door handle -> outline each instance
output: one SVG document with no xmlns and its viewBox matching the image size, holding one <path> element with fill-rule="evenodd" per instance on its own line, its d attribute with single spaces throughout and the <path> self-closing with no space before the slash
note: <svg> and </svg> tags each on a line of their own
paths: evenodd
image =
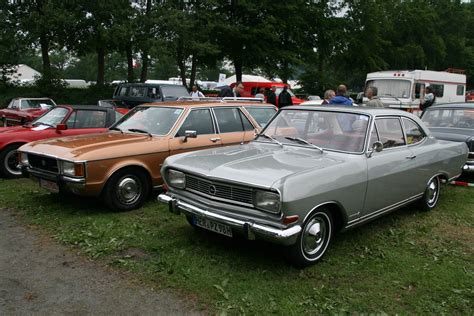
<svg viewBox="0 0 474 316">
<path fill-rule="evenodd" d="M 209 140 L 213 142 L 216 142 L 222 139 L 220 138 L 210 138 Z"/>
<path fill-rule="evenodd" d="M 412 155 L 414 156 L 407 156 L 406 159 L 415 159 L 416 157 L 416 155 Z"/>
</svg>

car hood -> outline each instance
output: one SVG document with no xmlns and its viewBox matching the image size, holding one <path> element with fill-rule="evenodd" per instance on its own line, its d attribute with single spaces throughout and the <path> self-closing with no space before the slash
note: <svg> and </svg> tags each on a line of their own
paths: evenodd
<svg viewBox="0 0 474 316">
<path fill-rule="evenodd" d="M 157 146 L 151 146 L 150 142 L 164 142 L 167 140 L 162 137 L 153 137 L 143 134 L 110 132 L 67 137 L 64 137 L 34 142 L 28 144 L 22 147 L 21 150 L 55 156 L 62 159 L 71 160 L 95 160 L 115 158 L 136 155 L 145 154 L 157 151 Z M 162 148 L 165 150 L 169 149 L 165 143 Z"/>
<path fill-rule="evenodd" d="M 435 128 L 431 128 L 432 135 L 436 138 L 442 140 L 446 140 L 460 142 L 466 142 L 471 138 L 474 136 L 474 132 L 473 130 L 465 129 L 458 129 L 438 128 L 440 129 Z"/>
<path fill-rule="evenodd" d="M 166 162 L 170 167 L 205 176 L 218 180 L 230 181 L 270 188 L 278 181 L 282 181 L 289 176 L 314 169 L 330 168 L 338 166 L 346 161 L 342 155 L 329 152 L 322 153 L 316 149 L 293 146 L 280 147 L 274 144 L 266 144 L 254 142 L 246 145 L 240 145 L 181 154 L 169 157 Z"/>
</svg>

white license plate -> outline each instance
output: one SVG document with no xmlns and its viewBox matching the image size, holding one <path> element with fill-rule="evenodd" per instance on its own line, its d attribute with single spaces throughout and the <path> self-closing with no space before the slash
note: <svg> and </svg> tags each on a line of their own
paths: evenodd
<svg viewBox="0 0 474 316">
<path fill-rule="evenodd" d="M 216 222 L 207 219 L 202 217 L 196 216 L 195 217 L 195 225 L 211 231 L 230 237 L 232 237 L 232 231 L 230 226 Z"/>
<path fill-rule="evenodd" d="M 57 193 L 59 192 L 59 189 L 58 184 L 52 181 L 45 180 L 43 179 L 39 179 L 39 183 L 40 187 L 44 188 L 52 192 Z"/>
</svg>

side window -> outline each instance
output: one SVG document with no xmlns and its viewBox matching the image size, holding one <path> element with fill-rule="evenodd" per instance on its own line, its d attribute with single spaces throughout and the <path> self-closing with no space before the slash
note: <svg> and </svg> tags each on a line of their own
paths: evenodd
<svg viewBox="0 0 474 316">
<path fill-rule="evenodd" d="M 123 87 L 121 87 L 119 93 L 118 92 L 119 96 L 123 96 L 127 95 L 127 89 L 129 89 L 125 86 Z"/>
<path fill-rule="evenodd" d="M 401 146 L 405 145 L 405 142 L 402 127 L 398 118 L 382 118 L 376 120 L 376 126 L 380 141 L 383 143 L 384 148 L 388 148 Z"/>
<path fill-rule="evenodd" d="M 456 94 L 457 95 L 464 95 L 464 86 L 462 85 L 457 85 Z"/>
<path fill-rule="evenodd" d="M 82 110 L 78 110 L 75 115 L 75 123 L 74 128 L 101 128 L 105 127 L 106 123 L 106 111 L 96 111 Z"/>
<path fill-rule="evenodd" d="M 20 104 L 19 100 L 14 100 L 10 103 L 9 108 L 19 108 L 19 104 Z"/>
<path fill-rule="evenodd" d="M 380 141 L 379 140 L 377 129 L 375 124 L 374 127 L 370 136 L 369 145 L 369 149 L 373 147 L 373 145 L 376 141 Z"/>
<path fill-rule="evenodd" d="M 68 128 L 75 128 L 76 113 L 74 110 L 74 113 L 73 111 L 66 122 L 66 126 L 67 124 Z"/>
<path fill-rule="evenodd" d="M 430 84 L 430 86 L 433 90 L 434 95 L 437 97 L 443 97 L 444 93 L 444 85 L 442 84 Z"/>
<path fill-rule="evenodd" d="M 403 124 L 404 124 L 407 141 L 407 144 L 415 144 L 423 140 L 426 135 L 423 131 L 420 126 L 410 119 L 404 118 L 403 119 Z"/>
<path fill-rule="evenodd" d="M 243 126 L 241 117 L 239 112 L 241 112 L 236 108 L 215 108 L 214 110 L 219 128 L 220 133 L 239 132 L 243 132 Z"/>
<path fill-rule="evenodd" d="M 425 84 L 423 83 L 416 83 L 415 86 L 415 92 L 414 90 L 415 94 L 414 97 L 415 99 L 419 99 L 420 97 L 421 91 L 423 91 L 425 87 Z"/>
<path fill-rule="evenodd" d="M 196 131 L 198 135 L 205 134 L 215 134 L 214 130 L 212 118 L 209 109 L 201 109 L 197 110 L 192 110 L 187 117 L 180 128 L 176 136 L 177 137 L 185 136 L 185 131 L 190 130 Z"/>
<path fill-rule="evenodd" d="M 253 125 L 252 125 L 248 119 L 240 109 L 239 112 L 242 120 L 243 126 L 245 131 L 250 131 L 255 129 Z"/>
</svg>

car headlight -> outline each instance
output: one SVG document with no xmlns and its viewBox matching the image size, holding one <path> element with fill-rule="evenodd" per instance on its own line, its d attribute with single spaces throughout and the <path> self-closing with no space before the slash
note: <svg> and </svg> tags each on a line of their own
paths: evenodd
<svg viewBox="0 0 474 316">
<path fill-rule="evenodd" d="M 82 177 L 85 175 L 84 168 L 84 164 L 82 163 L 77 163 L 65 161 L 62 161 L 62 173 L 65 175 L 77 177 Z"/>
<path fill-rule="evenodd" d="M 254 206 L 259 209 L 274 213 L 278 213 L 280 210 L 280 195 L 277 193 L 272 192 L 268 191 L 257 190 L 255 193 Z"/>
<path fill-rule="evenodd" d="M 19 152 L 18 155 L 19 155 L 18 159 L 19 159 L 21 165 L 23 165 L 28 166 L 29 164 L 28 156 L 27 153 L 21 152 Z"/>
<path fill-rule="evenodd" d="M 184 189 L 186 184 L 185 175 L 184 173 L 176 170 L 169 169 L 168 172 L 168 179 L 167 179 L 170 186 L 180 189 Z"/>
</svg>

